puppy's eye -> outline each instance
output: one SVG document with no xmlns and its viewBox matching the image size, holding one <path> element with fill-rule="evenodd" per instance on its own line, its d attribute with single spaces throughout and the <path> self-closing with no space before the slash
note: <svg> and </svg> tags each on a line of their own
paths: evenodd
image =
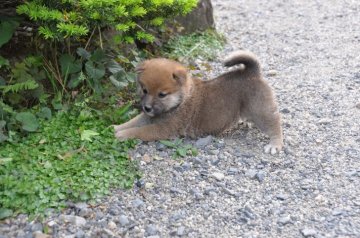
<svg viewBox="0 0 360 238">
<path fill-rule="evenodd" d="M 143 93 L 146 94 L 149 92 L 145 89 L 143 89 Z"/>
<path fill-rule="evenodd" d="M 167 94 L 162 92 L 161 92 L 158 94 L 159 98 L 163 98 L 167 96 Z"/>
</svg>

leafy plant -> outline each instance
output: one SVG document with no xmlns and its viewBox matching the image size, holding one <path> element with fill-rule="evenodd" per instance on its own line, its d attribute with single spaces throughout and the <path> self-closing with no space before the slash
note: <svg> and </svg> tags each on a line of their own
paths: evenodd
<svg viewBox="0 0 360 238">
<path fill-rule="evenodd" d="M 46 39 L 55 40 L 62 40 L 68 38 L 76 38 L 90 35 L 90 39 L 95 32 L 103 27 L 113 27 L 119 33 L 117 36 L 118 40 L 132 44 L 135 40 L 143 40 L 151 42 L 154 40 L 154 36 L 147 30 L 151 27 L 162 27 L 166 18 L 180 14 L 185 14 L 191 11 L 197 5 L 197 0 L 140 0 L 130 0 L 126 1 L 122 0 L 92 0 L 82 1 L 74 0 L 58 1 L 30 0 L 17 7 L 17 12 L 27 16 L 32 20 L 40 23 L 38 33 Z"/>
<path fill-rule="evenodd" d="M 225 42 L 225 39 L 220 35 L 212 30 L 210 30 L 200 33 L 195 33 L 187 35 L 180 36 L 176 36 L 170 39 L 165 46 L 164 54 L 170 58 L 182 60 L 194 60 L 200 58 L 207 60 L 212 60 L 216 55 L 218 51 L 222 49 Z"/>
<path fill-rule="evenodd" d="M 174 152 L 173 157 L 177 158 L 178 157 L 184 157 L 188 155 L 196 156 L 198 153 L 197 149 L 191 145 L 189 144 L 183 144 L 183 140 L 181 139 L 176 139 L 172 141 L 166 140 L 161 140 L 160 143 L 170 148 L 174 149 Z"/>
<path fill-rule="evenodd" d="M 0 208 L 0 219 L 20 213 L 42 213 L 49 208 L 58 209 L 64 207 L 67 201 L 89 201 L 109 193 L 110 189 L 116 187 L 131 187 L 134 181 L 139 175 L 134 164 L 128 159 L 127 150 L 135 145 L 135 141 L 119 142 L 115 137 L 110 121 L 104 119 L 99 112 L 85 108 L 79 108 L 68 113 L 60 112 L 53 116 L 50 123 L 40 119 L 38 133 L 29 134 L 27 138 L 16 143 L 8 143 L 0 146 Z M 124 109 L 123 113 L 128 112 Z M 23 117 L 29 116 L 22 114 Z"/>
</svg>

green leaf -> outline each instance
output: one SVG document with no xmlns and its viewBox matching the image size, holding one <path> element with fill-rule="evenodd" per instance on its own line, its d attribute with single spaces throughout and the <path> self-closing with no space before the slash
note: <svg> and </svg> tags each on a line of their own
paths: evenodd
<svg viewBox="0 0 360 238">
<path fill-rule="evenodd" d="M 0 158 L 0 165 L 3 165 L 12 161 L 14 159 L 12 158 Z"/>
<path fill-rule="evenodd" d="M 38 121 L 34 114 L 33 114 L 29 112 L 21 112 L 16 115 L 16 120 L 22 123 L 22 129 L 26 131 L 33 132 L 37 130 L 39 126 Z"/>
<path fill-rule="evenodd" d="M 4 66 L 9 66 L 9 61 L 0 55 L 0 69 Z"/>
<path fill-rule="evenodd" d="M 90 58 L 91 61 L 96 62 L 100 62 L 104 60 L 105 60 L 106 56 L 104 51 L 100 49 L 96 49 L 93 53 Z"/>
<path fill-rule="evenodd" d="M 50 120 L 52 118 L 52 114 L 51 109 L 47 107 L 43 107 L 37 115 L 38 117 L 43 118 Z"/>
<path fill-rule="evenodd" d="M 80 72 L 75 74 L 71 75 L 71 78 L 68 83 L 67 86 L 72 89 L 75 88 L 82 82 L 86 79 L 85 75 L 81 70 Z"/>
<path fill-rule="evenodd" d="M 100 65 L 96 68 L 93 63 L 92 61 L 88 61 L 85 65 L 85 67 L 87 75 L 95 81 L 97 81 L 102 78 L 105 74 L 105 69 L 103 65 Z"/>
<path fill-rule="evenodd" d="M 92 130 L 84 130 L 83 132 L 82 130 L 81 136 L 81 140 L 84 141 L 84 140 L 88 141 L 92 141 L 92 137 L 95 136 L 99 135 L 100 134 Z"/>
<path fill-rule="evenodd" d="M 19 25 L 19 22 L 12 20 L 7 20 L 5 21 L 1 21 L 0 24 L 0 33 L 1 31 L 0 38 L 0 47 L 1 47 L 10 40 L 14 32 Z"/>
<path fill-rule="evenodd" d="M 124 71 L 124 70 L 120 64 L 114 60 L 111 60 L 107 65 L 108 70 L 113 74 L 117 74 L 116 73 Z"/>
<path fill-rule="evenodd" d="M 79 56 L 87 60 L 91 57 L 91 55 L 88 51 L 83 48 L 78 48 L 76 51 Z"/>
<path fill-rule="evenodd" d="M 113 84 L 113 85 L 119 89 L 121 89 L 127 86 L 128 84 L 127 80 L 126 79 L 126 73 L 123 71 L 110 76 L 109 78 L 110 80 Z"/>
<path fill-rule="evenodd" d="M 60 57 L 59 61 L 60 63 L 62 76 L 67 76 L 70 74 L 76 73 L 82 70 L 82 63 L 76 60 L 75 59 L 74 57 L 68 54 L 64 54 Z"/>
<path fill-rule="evenodd" d="M 179 148 L 176 150 L 177 154 L 181 156 L 181 157 L 185 157 L 187 153 L 187 149 L 183 147 Z"/>
<path fill-rule="evenodd" d="M 13 211 L 9 209 L 4 208 L 0 208 L 0 220 L 7 218 L 13 215 Z"/>
<path fill-rule="evenodd" d="M 176 148 L 177 147 L 176 144 L 171 141 L 165 140 L 160 140 L 159 142 L 164 145 L 171 148 Z"/>
</svg>

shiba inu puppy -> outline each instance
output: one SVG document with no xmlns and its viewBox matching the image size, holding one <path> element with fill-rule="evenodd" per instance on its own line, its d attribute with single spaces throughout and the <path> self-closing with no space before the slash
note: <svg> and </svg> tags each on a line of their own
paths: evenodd
<svg viewBox="0 0 360 238">
<path fill-rule="evenodd" d="M 263 80 L 259 62 L 253 53 L 245 51 L 236 51 L 223 61 L 226 67 L 243 64 L 244 68 L 239 68 L 223 74 L 216 78 L 207 81 L 191 77 L 186 68 L 179 63 L 171 60 L 160 58 L 146 60 L 137 67 L 138 77 L 138 83 L 141 90 L 141 103 L 143 112 L 128 122 L 115 127 L 115 136 L 120 139 L 136 138 L 146 141 L 165 139 L 181 136 L 195 137 L 210 134 L 215 135 L 220 133 L 240 120 L 250 120 L 261 130 L 270 137 L 270 143 L 264 147 L 266 153 L 274 154 L 283 148 L 283 137 L 279 112 L 270 86 Z"/>
</svg>

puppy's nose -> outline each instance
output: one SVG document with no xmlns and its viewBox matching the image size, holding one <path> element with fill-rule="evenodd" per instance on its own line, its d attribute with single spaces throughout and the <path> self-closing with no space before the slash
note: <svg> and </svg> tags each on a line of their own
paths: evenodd
<svg viewBox="0 0 360 238">
<path fill-rule="evenodd" d="M 150 106 L 145 106 L 147 105 L 143 106 L 144 111 L 148 113 L 150 113 L 152 111 L 152 107 Z"/>
</svg>

